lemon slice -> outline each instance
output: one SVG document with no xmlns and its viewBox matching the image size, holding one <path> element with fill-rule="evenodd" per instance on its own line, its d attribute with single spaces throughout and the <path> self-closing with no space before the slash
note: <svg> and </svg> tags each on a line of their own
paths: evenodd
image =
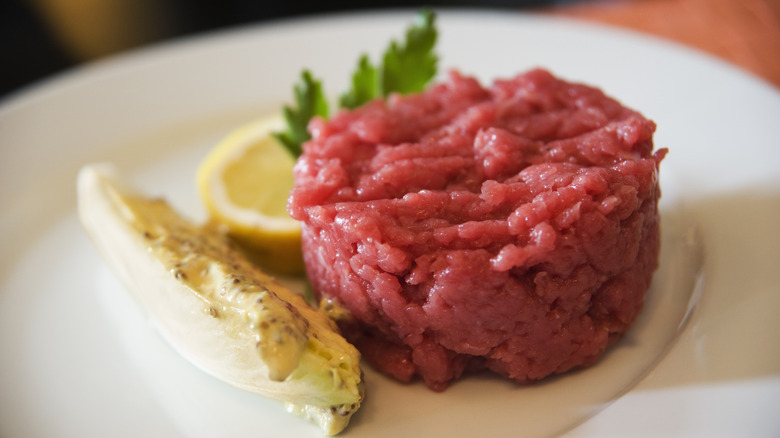
<svg viewBox="0 0 780 438">
<path fill-rule="evenodd" d="M 262 266 L 282 274 L 298 275 L 304 272 L 300 242 L 301 231 L 299 222 L 290 217 L 286 209 L 288 195 L 293 186 L 292 170 L 295 160 L 271 134 L 284 128 L 281 115 L 260 120 L 239 128 L 227 135 L 206 157 L 200 165 L 197 174 L 197 184 L 200 195 L 211 217 L 211 224 L 225 228 L 230 236 L 247 252 L 251 259 Z"/>
</svg>

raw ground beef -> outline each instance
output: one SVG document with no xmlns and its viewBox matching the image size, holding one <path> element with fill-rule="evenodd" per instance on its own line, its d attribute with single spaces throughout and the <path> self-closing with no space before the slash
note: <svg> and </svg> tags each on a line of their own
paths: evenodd
<svg viewBox="0 0 780 438">
<path fill-rule="evenodd" d="M 303 222 L 303 249 L 308 275 L 316 294 L 347 309 L 352 317 L 338 321 L 345 335 L 374 367 L 405 382 L 419 375 L 433 390 L 442 390 L 465 372 L 488 369 L 521 383 L 595 363 L 608 346 L 625 333 L 640 311 L 657 263 L 659 245 L 657 168 L 666 151 L 653 152 L 654 123 L 593 88 L 561 80 L 539 68 L 484 88 L 475 79 L 453 72 L 421 94 L 374 101 L 356 110 L 340 112 L 329 121 L 315 120 L 310 124 L 312 136 L 295 168 L 296 183 L 287 206 L 293 217 Z"/>
</svg>

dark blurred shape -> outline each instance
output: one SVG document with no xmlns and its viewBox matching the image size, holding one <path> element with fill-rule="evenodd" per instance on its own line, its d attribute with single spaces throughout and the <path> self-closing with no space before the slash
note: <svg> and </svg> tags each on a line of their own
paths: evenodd
<svg viewBox="0 0 780 438">
<path fill-rule="evenodd" d="M 0 97 L 11 91 L 56 72 L 74 65 L 74 60 L 67 54 L 58 45 L 47 29 L 40 23 L 40 19 L 27 3 L 15 0 L 0 2 L 0 56 L 3 66 L 0 70 Z"/>
<path fill-rule="evenodd" d="M 413 1 L 376 1 L 314 2 L 294 0 L 270 2 L 255 0 L 6 0 L 0 3 L 0 58 L 4 67 L 0 71 L 0 99 L 41 79 L 84 62 L 147 44 L 171 38 L 233 26 L 296 16 L 357 10 L 370 10 L 394 8 L 451 7 L 488 7 L 518 10 L 579 2 L 583 0 L 547 0 L 431 1 L 422 3 Z"/>
</svg>

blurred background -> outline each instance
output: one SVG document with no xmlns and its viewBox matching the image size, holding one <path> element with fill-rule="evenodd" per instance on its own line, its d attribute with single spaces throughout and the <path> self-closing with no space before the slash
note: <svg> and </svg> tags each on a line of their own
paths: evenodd
<svg viewBox="0 0 780 438">
<path fill-rule="evenodd" d="M 430 1 L 426 2 L 373 0 L 369 1 L 316 2 L 296 0 L 271 1 L 251 0 L 1 0 L 0 5 L 0 58 L 4 67 L 0 68 L 0 99 L 10 93 L 46 77 L 79 64 L 151 43 L 211 30 L 309 14 L 397 7 L 419 8 L 423 6 L 466 6 L 471 5 L 519 9 L 541 8 L 576 3 L 584 0 L 546 0 Z"/>
<path fill-rule="evenodd" d="M 425 2 L 375 0 L 371 1 L 313 2 L 298 0 L 269 1 L 253 0 L 0 0 L 0 100 L 44 78 L 86 62 L 163 40 L 230 27 L 304 15 L 343 11 L 393 8 L 450 7 L 477 6 L 555 14 L 621 26 L 671 39 L 708 52 L 742 67 L 780 87 L 780 0 L 459 0 L 451 1 L 433 0 Z"/>
</svg>

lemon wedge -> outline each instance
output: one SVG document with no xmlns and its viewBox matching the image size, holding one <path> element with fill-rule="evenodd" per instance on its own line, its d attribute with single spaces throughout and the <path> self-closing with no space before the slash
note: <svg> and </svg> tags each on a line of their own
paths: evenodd
<svg viewBox="0 0 780 438">
<path fill-rule="evenodd" d="M 286 209 L 288 195 L 293 186 L 292 170 L 295 160 L 271 134 L 284 128 L 284 123 L 281 115 L 255 121 L 233 131 L 215 146 L 200 164 L 197 173 L 197 184 L 199 193 L 210 216 L 210 223 L 223 228 L 257 264 L 281 274 L 298 275 L 304 272 L 300 242 L 301 230 L 299 222 L 290 217 Z"/>
</svg>

